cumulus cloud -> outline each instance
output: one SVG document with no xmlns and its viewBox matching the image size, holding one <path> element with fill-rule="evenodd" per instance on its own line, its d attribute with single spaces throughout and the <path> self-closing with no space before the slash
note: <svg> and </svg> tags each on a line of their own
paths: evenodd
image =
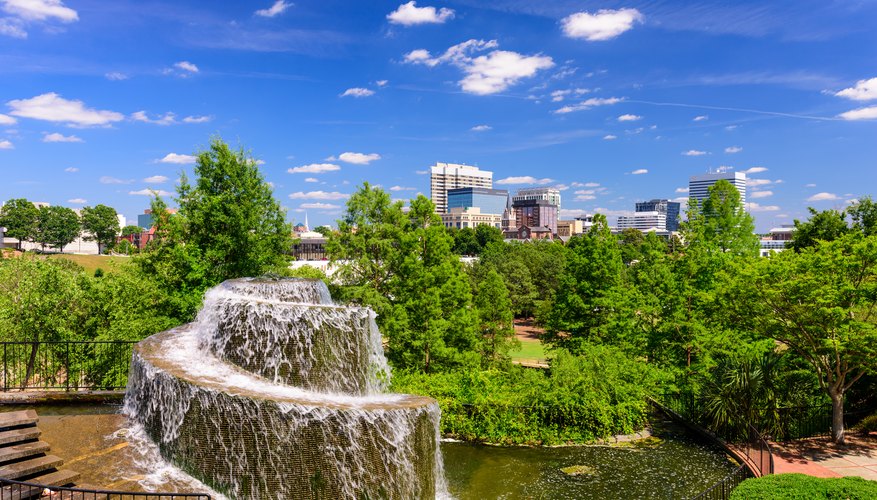
<svg viewBox="0 0 877 500">
<path fill-rule="evenodd" d="M 79 168 L 73 167 L 68 167 L 64 169 L 64 171 L 70 173 L 74 173 L 79 172 Z"/>
<path fill-rule="evenodd" d="M 173 66 L 178 69 L 186 72 L 193 73 L 198 73 L 199 69 L 196 65 L 190 62 L 186 61 L 181 61 L 174 64 Z"/>
<path fill-rule="evenodd" d="M 842 119 L 851 121 L 862 120 L 868 120 L 877 119 L 877 106 L 871 106 L 856 109 L 845 112 L 838 115 Z"/>
<path fill-rule="evenodd" d="M 417 7 L 416 2 L 412 0 L 407 3 L 400 5 L 397 9 L 386 16 L 390 23 L 408 26 L 423 24 L 441 24 L 454 17 L 454 10 L 447 8 L 437 9 L 431 6 Z"/>
<path fill-rule="evenodd" d="M 732 154 L 738 153 L 743 151 L 743 148 L 738 146 L 731 146 L 724 149 L 725 153 Z"/>
<path fill-rule="evenodd" d="M 0 114 L 0 125 L 13 125 L 17 123 L 16 119 L 10 116 L 4 114 Z"/>
<path fill-rule="evenodd" d="M 135 121 L 163 126 L 171 125 L 176 123 L 175 114 L 171 112 L 168 112 L 163 115 L 157 115 L 151 119 L 145 111 L 138 111 L 131 114 L 131 119 Z"/>
<path fill-rule="evenodd" d="M 379 80 L 374 83 L 379 87 L 383 87 L 387 85 L 388 84 L 388 80 Z"/>
<path fill-rule="evenodd" d="M 27 33 L 24 29 L 23 25 L 23 21 L 17 18 L 0 18 L 0 35 L 7 36 L 12 38 L 23 39 L 27 39 Z"/>
<path fill-rule="evenodd" d="M 747 202 L 748 211 L 753 212 L 766 212 L 779 211 L 781 207 L 774 205 L 768 205 L 764 206 L 759 204 L 756 202 Z"/>
<path fill-rule="evenodd" d="M 169 153 L 164 157 L 156 161 L 160 163 L 177 164 L 195 164 L 197 157 L 190 155 L 183 154 Z"/>
<path fill-rule="evenodd" d="M 161 175 L 154 175 L 156 176 L 151 176 L 144 179 L 143 178 L 143 182 L 153 184 L 158 184 L 167 182 L 169 179 L 168 177 Z"/>
<path fill-rule="evenodd" d="M 126 80 L 130 77 L 128 75 L 120 72 L 109 72 L 104 75 L 108 80 L 115 81 L 121 81 Z"/>
<path fill-rule="evenodd" d="M 53 92 L 42 94 L 29 99 L 10 100 L 7 104 L 12 110 L 10 114 L 19 117 L 55 122 L 65 123 L 70 125 L 83 127 L 92 126 L 105 126 L 123 119 L 125 115 L 112 111 L 98 110 L 86 107 L 82 101 L 76 100 L 68 100 Z"/>
<path fill-rule="evenodd" d="M 618 117 L 617 120 L 621 122 L 633 121 L 637 121 L 641 119 L 643 117 L 642 116 L 631 114 L 625 114 Z"/>
<path fill-rule="evenodd" d="M 480 125 L 474 126 L 469 130 L 477 132 L 482 132 L 492 130 L 492 127 L 488 125 L 484 124 Z"/>
<path fill-rule="evenodd" d="M 596 195 L 589 195 L 585 194 L 587 195 L 577 195 L 574 199 L 574 201 L 588 201 L 596 199 Z"/>
<path fill-rule="evenodd" d="M 747 181 L 747 185 L 753 187 L 764 186 L 776 183 L 782 183 L 782 181 L 780 180 L 775 181 L 767 179 L 762 179 L 748 178 Z"/>
<path fill-rule="evenodd" d="M 78 13 L 74 10 L 65 6 L 61 0 L 3 0 L 2 10 L 21 19 L 29 21 L 40 21 L 55 20 L 66 23 L 74 22 L 78 20 Z"/>
<path fill-rule="evenodd" d="M 289 199 L 306 199 L 329 200 L 339 200 L 348 198 L 350 194 L 346 194 L 338 192 L 315 191 L 305 192 L 298 191 L 290 194 Z"/>
<path fill-rule="evenodd" d="M 283 0 L 277 0 L 271 7 L 264 9 L 260 9 L 255 11 L 255 15 L 263 17 L 271 18 L 281 14 L 293 5 L 292 3 L 289 3 Z"/>
<path fill-rule="evenodd" d="M 581 12 L 573 14 L 563 19 L 561 23 L 564 34 L 571 38 L 584 39 L 588 41 L 603 41 L 612 39 L 631 29 L 635 23 L 641 23 L 644 17 L 637 9 L 625 8 L 620 10 L 602 9 L 595 13 Z"/>
<path fill-rule="evenodd" d="M 42 140 L 44 142 L 51 143 L 55 142 L 78 143 L 84 142 L 82 139 L 74 135 L 66 136 L 62 134 L 58 133 L 45 134 Z"/>
<path fill-rule="evenodd" d="M 826 192 L 820 192 L 809 197 L 806 201 L 832 201 L 842 199 L 835 194 Z"/>
<path fill-rule="evenodd" d="M 645 169 L 637 169 L 629 173 L 632 175 L 640 175 L 647 174 L 649 170 Z"/>
<path fill-rule="evenodd" d="M 624 100 L 624 98 L 611 97 L 609 98 L 591 98 L 576 104 L 562 107 L 554 111 L 555 114 L 564 114 L 577 111 L 587 110 L 597 106 L 613 105 Z"/>
<path fill-rule="evenodd" d="M 332 210 L 339 209 L 342 207 L 339 205 L 324 203 L 317 203 L 304 203 L 300 205 L 300 208 L 307 209 L 313 209 Z"/>
<path fill-rule="evenodd" d="M 755 199 L 763 198 L 772 196 L 774 194 L 773 191 L 767 190 L 763 191 L 755 191 L 751 193 L 750 193 L 749 197 Z"/>
<path fill-rule="evenodd" d="M 852 100 L 863 101 L 867 101 L 877 99 L 877 77 L 865 80 L 859 80 L 854 87 L 844 89 L 835 93 L 836 96 L 847 98 Z"/>
<path fill-rule="evenodd" d="M 709 117 L 706 115 L 698 115 L 693 118 L 693 121 L 697 122 L 702 121 L 708 120 Z"/>
<path fill-rule="evenodd" d="M 742 173 L 749 174 L 761 173 L 767 171 L 768 169 L 764 167 L 756 166 L 742 171 Z"/>
<path fill-rule="evenodd" d="M 6 150 L 13 149 L 14 149 L 14 146 L 12 142 L 8 140 L 0 140 L 0 149 Z"/>
<path fill-rule="evenodd" d="M 680 188 L 676 188 L 675 191 L 677 193 L 687 193 L 689 192 L 689 188 L 685 187 L 678 187 Z"/>
<path fill-rule="evenodd" d="M 682 155 L 687 156 L 698 156 L 707 155 L 708 153 L 704 151 L 692 149 L 681 153 Z"/>
<path fill-rule="evenodd" d="M 369 89 L 356 87 L 346 89 L 339 97 L 354 97 L 358 98 L 371 96 L 375 94 L 375 92 Z"/>
<path fill-rule="evenodd" d="M 608 134 L 603 137 L 604 140 L 613 140 L 617 139 L 617 136 L 612 134 Z"/>
<path fill-rule="evenodd" d="M 395 192 L 402 191 L 414 191 L 417 189 L 413 187 L 408 187 L 400 186 L 396 185 L 389 188 L 390 190 Z"/>
<path fill-rule="evenodd" d="M 212 116 L 188 116 L 181 120 L 185 123 L 204 123 L 209 122 L 212 118 Z"/>
<path fill-rule="evenodd" d="M 75 198 L 71 199 L 68 199 L 67 202 L 72 204 L 76 204 L 83 205 L 88 202 L 87 201 L 87 200 L 83 198 Z"/>
<path fill-rule="evenodd" d="M 530 56 L 511 51 L 495 50 L 498 46 L 496 40 L 488 41 L 471 39 L 448 48 L 441 56 L 433 57 L 428 50 L 418 49 L 405 54 L 404 61 L 413 64 L 421 64 L 431 67 L 444 63 L 452 64 L 462 70 L 465 76 L 458 83 L 464 92 L 480 95 L 488 95 L 503 91 L 517 83 L 522 79 L 531 77 L 541 70 L 553 67 L 554 63 L 551 57 L 540 55 Z M 492 50 L 485 54 L 475 56 L 475 53 Z"/>
<path fill-rule="evenodd" d="M 496 181 L 496 184 L 505 185 L 523 184 L 542 185 L 549 184 L 555 181 L 553 179 L 547 178 L 538 179 L 534 177 L 530 176 L 511 176 L 500 180 Z"/>
<path fill-rule="evenodd" d="M 173 193 L 163 190 L 157 190 L 145 188 L 140 190 L 134 191 L 129 191 L 128 193 L 129 195 L 152 196 L 160 196 L 165 197 L 172 196 Z"/>
<path fill-rule="evenodd" d="M 348 163 L 360 165 L 368 165 L 371 161 L 381 160 L 381 155 L 374 153 L 368 154 L 352 152 L 346 152 L 338 155 L 337 160 L 339 160 Z M 337 158 L 330 157 L 329 161 L 333 161 Z"/>
<path fill-rule="evenodd" d="M 121 179 L 109 176 L 103 176 L 98 179 L 101 184 L 130 184 L 135 181 L 132 179 L 124 180 L 126 179 Z"/>
<path fill-rule="evenodd" d="M 309 177 L 304 179 L 304 182 L 311 183 L 315 183 L 319 182 L 319 178 Z"/>
<path fill-rule="evenodd" d="M 290 168 L 286 171 L 292 174 L 304 173 L 315 174 L 341 170 L 341 167 L 337 165 L 328 163 L 322 163 L 318 164 L 313 164 Z"/>
</svg>

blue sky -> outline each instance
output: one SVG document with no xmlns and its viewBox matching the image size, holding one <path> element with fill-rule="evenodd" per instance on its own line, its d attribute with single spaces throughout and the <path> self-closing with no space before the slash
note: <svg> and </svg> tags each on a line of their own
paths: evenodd
<svg viewBox="0 0 877 500">
<path fill-rule="evenodd" d="M 191 157 L 215 135 L 252 151 L 293 222 L 308 216 L 312 226 L 335 221 L 347 196 L 363 181 L 381 185 L 403 200 L 428 191 L 428 167 L 438 161 L 473 164 L 494 172 L 495 187 L 514 189 L 531 185 L 557 185 L 562 189 L 564 217 L 597 211 L 613 216 L 632 211 L 635 200 L 685 197 L 688 177 L 723 165 L 750 172 L 749 207 L 761 231 L 806 215 L 806 207 L 841 208 L 858 195 L 877 195 L 877 1 L 688 2 L 684 1 L 457 1 L 252 1 L 0 0 L 0 200 L 20 197 L 74 207 L 104 203 L 132 218 L 149 206 L 149 189 L 172 193 L 181 170 L 191 171 Z"/>
</svg>

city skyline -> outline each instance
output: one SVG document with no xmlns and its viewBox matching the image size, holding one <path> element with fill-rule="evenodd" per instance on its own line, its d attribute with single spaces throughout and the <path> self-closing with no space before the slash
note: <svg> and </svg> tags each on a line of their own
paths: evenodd
<svg viewBox="0 0 877 500">
<path fill-rule="evenodd" d="M 494 173 L 494 188 L 559 187 L 563 200 L 562 220 L 586 213 L 632 215 L 635 202 L 659 198 L 685 200 L 689 178 L 726 165 L 748 174 L 748 205 L 760 232 L 807 216 L 806 208 L 843 208 L 851 199 L 876 193 L 877 71 L 872 64 L 877 38 L 877 4 L 840 5 L 815 2 L 734 3 L 565 2 L 537 5 L 510 0 L 489 2 L 306 2 L 266 1 L 212 5 L 199 2 L 101 2 L 93 0 L 0 0 L 0 173 L 0 202 L 19 197 L 63 206 L 111 205 L 132 221 L 148 207 L 150 189 L 171 196 L 181 170 L 191 175 L 193 154 L 215 134 L 251 149 L 292 221 L 303 221 L 306 210 L 312 226 L 335 223 L 347 198 L 363 180 L 383 187 L 399 200 L 430 193 L 429 167 L 439 162 L 469 164 Z"/>
</svg>

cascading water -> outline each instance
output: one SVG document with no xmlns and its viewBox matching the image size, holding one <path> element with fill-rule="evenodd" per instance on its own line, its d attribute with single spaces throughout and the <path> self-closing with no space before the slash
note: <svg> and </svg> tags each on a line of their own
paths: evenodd
<svg viewBox="0 0 877 500">
<path fill-rule="evenodd" d="M 430 498 L 447 495 L 438 443 L 440 410 L 434 399 L 384 393 L 390 377 L 373 311 L 364 308 L 334 306 L 324 283 L 317 280 L 240 279 L 228 281 L 209 291 L 196 322 L 152 336 L 138 344 L 133 355 L 124 412 L 143 426 L 164 457 L 212 487 L 235 498 Z"/>
</svg>

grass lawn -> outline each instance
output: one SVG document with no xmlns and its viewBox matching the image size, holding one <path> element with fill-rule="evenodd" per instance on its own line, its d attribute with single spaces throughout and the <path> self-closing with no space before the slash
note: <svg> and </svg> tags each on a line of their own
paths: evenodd
<svg viewBox="0 0 877 500">
<path fill-rule="evenodd" d="M 510 357 L 514 360 L 523 360 L 544 362 L 546 358 L 545 352 L 542 344 L 539 340 L 533 339 L 519 339 L 521 344 L 520 350 L 510 352 Z"/>
<path fill-rule="evenodd" d="M 111 272 L 119 269 L 121 266 L 130 261 L 129 257 L 94 255 L 55 254 L 46 256 L 49 258 L 63 258 L 74 262 L 83 267 L 88 274 L 92 274 L 99 268 L 106 272 Z"/>
</svg>

